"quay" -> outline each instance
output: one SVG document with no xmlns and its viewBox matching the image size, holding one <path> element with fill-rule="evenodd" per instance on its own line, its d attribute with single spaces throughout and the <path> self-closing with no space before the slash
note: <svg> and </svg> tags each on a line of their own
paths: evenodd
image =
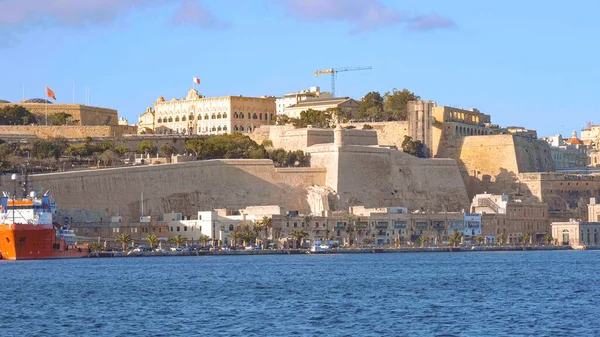
<svg viewBox="0 0 600 337">
<path fill-rule="evenodd" d="M 305 249 L 262 250 L 241 250 L 219 251 L 196 251 L 142 252 L 96 252 L 88 254 L 90 258 L 128 257 L 167 256 L 221 256 L 252 255 L 286 255 L 309 254 L 358 254 L 381 253 L 423 253 L 462 252 L 482 252 L 537 251 L 574 250 L 569 246 L 503 246 L 480 247 L 475 246 L 471 247 L 426 247 L 422 248 L 418 247 L 392 248 L 345 248 L 335 249 L 319 252 L 311 252 Z"/>
</svg>

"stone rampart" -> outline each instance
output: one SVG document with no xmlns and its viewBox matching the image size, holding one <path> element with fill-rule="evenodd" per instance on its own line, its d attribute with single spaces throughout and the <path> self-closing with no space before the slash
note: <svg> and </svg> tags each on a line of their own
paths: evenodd
<svg viewBox="0 0 600 337">
<path fill-rule="evenodd" d="M 142 192 L 144 200 L 144 214 L 156 216 L 169 212 L 180 212 L 187 216 L 195 215 L 199 210 L 222 208 L 239 209 L 255 205 L 280 205 L 285 208 L 309 212 L 306 189 L 311 186 L 325 184 L 325 170 L 308 168 L 294 169 L 275 169 L 271 160 L 211 160 L 174 164 L 168 164 L 34 175 L 30 176 L 31 189 L 40 192 L 50 190 L 58 204 L 61 216 L 68 213 L 76 221 L 99 221 L 100 216 L 106 217 L 118 213 L 123 215 L 125 223 L 140 216 Z M 7 178 L 2 177 L 3 185 L 13 187 Z"/>
<path fill-rule="evenodd" d="M 0 127 L 0 139 L 3 134 L 13 138 L 17 135 L 24 135 L 35 136 L 40 138 L 63 137 L 71 139 L 76 138 L 83 138 L 87 136 L 92 137 L 120 137 L 126 134 L 136 134 L 137 126 L 112 125 L 100 126 L 31 126 L 8 126 L 4 125 Z"/>
<path fill-rule="evenodd" d="M 400 149 L 405 136 L 409 135 L 409 125 L 408 121 L 391 121 L 387 122 L 375 122 L 353 123 L 342 123 L 342 127 L 354 126 L 359 130 L 363 128 L 365 124 L 370 125 L 373 130 L 377 132 L 378 145 L 385 146 L 395 146 Z"/>
<path fill-rule="evenodd" d="M 458 163 L 470 198 L 476 194 L 485 192 L 492 193 L 501 193 L 514 194 L 519 192 L 519 183 L 518 174 L 527 172 L 554 171 L 554 165 L 548 145 L 540 140 L 512 135 L 483 135 L 477 136 L 456 137 L 446 140 L 438 153 L 439 157 L 456 159 Z"/>
<path fill-rule="evenodd" d="M 403 206 L 412 209 L 420 209 L 434 211 L 458 211 L 469 208 L 469 201 L 456 161 L 449 159 L 420 159 L 396 150 L 392 150 L 384 148 L 347 145 L 339 147 L 332 144 L 312 146 L 308 151 L 311 155 L 311 165 L 327 168 L 327 187 L 336 191 L 335 200 L 329 201 L 333 209 L 346 209 L 350 206 L 361 205 L 372 207 Z"/>
<path fill-rule="evenodd" d="M 79 124 L 84 126 L 107 125 L 118 125 L 118 110 L 77 104 L 55 104 L 33 103 L 0 103 L 0 108 L 4 106 L 17 105 L 23 106 L 36 116 L 40 125 L 45 125 L 46 115 L 49 119 L 52 114 L 64 112 L 71 115 L 71 119 L 74 121 L 79 121 Z"/>
</svg>

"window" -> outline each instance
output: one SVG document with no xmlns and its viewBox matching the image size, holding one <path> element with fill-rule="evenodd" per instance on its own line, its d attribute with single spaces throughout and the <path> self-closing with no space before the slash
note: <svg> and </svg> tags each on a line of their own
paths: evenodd
<svg viewBox="0 0 600 337">
<path fill-rule="evenodd" d="M 189 120 L 194 120 L 194 115 L 192 114 L 189 115 Z"/>
<path fill-rule="evenodd" d="M 186 121 L 186 117 L 184 115 L 181 120 L 182 121 Z"/>
<path fill-rule="evenodd" d="M 187 232 L 187 226 L 183 226 L 185 232 L 186 230 Z"/>
<path fill-rule="evenodd" d="M 238 129 L 237 125 L 234 125 L 234 126 L 233 130 L 236 131 L 238 131 Z"/>
<path fill-rule="evenodd" d="M 218 115 L 217 113 L 217 119 L 223 118 L 221 117 L 223 116 L 219 113 Z"/>
<path fill-rule="evenodd" d="M 180 227 L 178 225 L 177 230 L 177 232 L 180 232 Z"/>
<path fill-rule="evenodd" d="M 234 118 L 238 118 L 238 114 L 236 111 L 234 114 Z"/>
<path fill-rule="evenodd" d="M 198 220 L 202 220 L 202 215 L 198 215 Z"/>
<path fill-rule="evenodd" d="M 173 121 L 172 117 L 169 117 L 168 122 L 173 122 Z"/>
<path fill-rule="evenodd" d="M 227 126 L 223 126 L 223 131 L 227 131 Z"/>
<path fill-rule="evenodd" d="M 170 229 L 171 232 L 173 232 L 173 226 L 171 226 Z"/>
<path fill-rule="evenodd" d="M 215 119 L 216 117 L 215 113 L 214 115 L 213 113 L 211 116 L 211 119 Z"/>
<path fill-rule="evenodd" d="M 162 123 L 162 119 L 160 118 L 158 118 L 157 123 Z"/>
<path fill-rule="evenodd" d="M 239 116 L 242 120 L 244 118 L 244 114 L 242 113 L 241 112 Z"/>
<path fill-rule="evenodd" d="M 244 131 L 244 127 L 242 126 L 240 126 L 240 131 Z"/>
<path fill-rule="evenodd" d="M 227 114 L 225 113 L 223 113 L 222 118 L 227 118 Z"/>
<path fill-rule="evenodd" d="M 229 231 L 233 231 L 234 229 L 234 227 L 231 223 L 229 226 Z"/>
<path fill-rule="evenodd" d="M 252 117 L 254 117 L 252 118 L 256 120 L 257 119 L 257 115 L 255 112 Z"/>
<path fill-rule="evenodd" d="M 262 113 L 259 114 L 259 119 L 262 120 Z"/>
<path fill-rule="evenodd" d="M 205 120 L 209 119 L 209 118 L 208 114 L 205 114 L 204 117 Z"/>
<path fill-rule="evenodd" d="M 180 121 L 179 116 L 176 116 L 175 118 L 175 122 L 179 122 Z"/>
</svg>

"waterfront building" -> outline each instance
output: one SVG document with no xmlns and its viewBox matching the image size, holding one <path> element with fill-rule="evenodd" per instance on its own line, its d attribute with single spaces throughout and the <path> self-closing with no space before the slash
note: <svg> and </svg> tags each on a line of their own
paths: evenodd
<svg viewBox="0 0 600 337">
<path fill-rule="evenodd" d="M 522 235 L 526 233 L 531 235 L 533 242 L 542 242 L 544 236 L 550 232 L 550 221 L 548 215 L 548 205 L 544 203 L 524 201 L 520 199 L 510 199 L 508 195 L 503 194 L 499 195 L 483 193 L 474 196 L 471 206 L 471 213 L 477 213 L 482 214 L 481 218 L 482 228 L 482 235 L 487 238 L 489 242 L 496 243 L 498 235 L 502 234 L 506 237 L 505 243 L 513 244 L 520 243 Z"/>
<path fill-rule="evenodd" d="M 288 116 L 290 118 L 299 118 L 302 111 L 305 111 L 310 109 L 320 111 L 325 111 L 329 109 L 339 109 L 342 115 L 352 118 L 356 115 L 359 107 L 359 102 L 349 97 L 342 97 L 338 98 L 319 98 L 301 101 L 293 105 L 284 108 L 283 114 Z"/>
<path fill-rule="evenodd" d="M 197 90 L 191 89 L 186 97 L 182 99 L 172 99 L 167 101 L 161 95 L 154 104 L 154 125 L 153 129 L 155 133 L 195 134 L 200 135 L 209 135 L 224 134 L 236 132 L 248 133 L 260 126 L 274 123 L 276 111 L 274 98 L 261 98 L 237 96 L 205 97 L 198 94 Z M 147 111 L 139 117 L 146 123 L 151 119 Z"/>
<path fill-rule="evenodd" d="M 552 235 L 557 245 L 567 245 L 576 248 L 600 247 L 600 204 L 597 203 L 596 198 L 590 198 L 590 202 L 588 205 L 588 221 L 583 221 L 576 219 L 571 219 L 567 222 L 554 222 L 551 224 L 552 230 Z"/>
<path fill-rule="evenodd" d="M 320 87 L 311 87 L 307 90 L 302 90 L 298 92 L 285 94 L 283 97 L 278 98 L 275 100 L 276 106 L 276 114 L 280 115 L 284 114 L 286 108 L 290 106 L 294 105 L 300 102 L 319 98 L 326 99 L 332 98 L 331 92 L 321 92 Z"/>
</svg>

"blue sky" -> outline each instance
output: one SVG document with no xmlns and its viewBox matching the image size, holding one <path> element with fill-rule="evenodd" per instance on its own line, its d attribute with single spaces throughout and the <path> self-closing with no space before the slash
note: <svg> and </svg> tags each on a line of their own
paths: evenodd
<svg viewBox="0 0 600 337">
<path fill-rule="evenodd" d="M 85 103 L 85 87 L 90 88 L 92 105 L 114 108 L 131 123 L 162 94 L 167 99 L 185 96 L 194 76 L 201 78 L 200 92 L 207 96 L 230 95 L 280 95 L 317 85 L 329 92 L 330 77 L 314 77 L 314 70 L 345 66 L 372 66 L 373 70 L 339 73 L 337 85 L 340 94 L 360 99 L 366 92 L 406 88 L 439 104 L 468 108 L 475 107 L 492 116 L 492 121 L 503 126 L 516 125 L 537 129 L 540 136 L 561 133 L 568 135 L 589 121 L 600 123 L 596 100 L 600 71 L 597 63 L 600 2 L 580 0 L 570 2 L 542 1 L 404 0 L 122 0 L 0 0 L 0 100 L 21 101 L 24 84 L 26 98 L 43 97 L 45 85 L 53 89 L 60 103 L 70 103 L 75 81 L 75 102 Z"/>
</svg>

